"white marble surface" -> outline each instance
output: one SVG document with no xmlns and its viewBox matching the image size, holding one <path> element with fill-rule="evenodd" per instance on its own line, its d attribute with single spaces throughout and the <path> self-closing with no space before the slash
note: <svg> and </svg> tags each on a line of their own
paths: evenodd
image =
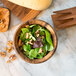
<svg viewBox="0 0 76 76">
<path fill-rule="evenodd" d="M 7 65 L 6 61 L 8 57 L 4 58 L 1 58 L 0 56 L 0 76 L 76 76 L 76 26 L 63 30 L 59 31 L 56 32 L 58 36 L 58 47 L 55 54 L 54 54 L 52 58 L 45 62 L 40 64 L 30 64 L 26 62 L 25 62 L 21 59 L 18 57 L 17 56 L 17 60 L 12 63 L 8 64 Z M 54 10 L 58 10 L 68 8 L 75 6 L 76 6 L 76 0 L 53 0 L 53 2 L 51 6 L 52 7 L 48 7 L 50 8 L 46 10 L 41 13 L 40 14 L 37 18 L 45 21 L 49 23 L 53 26 L 52 20 L 51 20 L 50 16 Z M 17 19 L 12 13 L 11 18 L 11 23 L 10 27 L 8 31 L 4 33 L 0 33 L 0 51 L 4 51 L 4 47 L 6 47 L 6 44 L 8 40 L 13 40 L 13 36 L 16 29 L 21 22 L 19 19 Z M 1 3 L 0 6 L 3 6 Z M 11 52 L 14 53 L 15 53 L 15 51 Z"/>
</svg>

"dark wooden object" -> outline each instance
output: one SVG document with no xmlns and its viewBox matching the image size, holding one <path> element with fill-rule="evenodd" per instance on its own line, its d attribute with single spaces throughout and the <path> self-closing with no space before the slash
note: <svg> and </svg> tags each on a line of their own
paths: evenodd
<svg viewBox="0 0 76 76">
<path fill-rule="evenodd" d="M 74 7 L 69 9 L 58 11 L 53 12 L 57 14 L 51 16 L 53 21 L 53 23 L 55 27 L 56 30 L 58 30 L 70 27 L 76 25 L 76 7 Z"/>
<path fill-rule="evenodd" d="M 9 8 L 13 14 L 14 14 L 20 19 L 24 22 L 25 22 L 34 18 L 41 12 L 39 11 L 30 9 L 23 7 L 17 5 L 7 1 L 8 0 L 1 0 L 7 8 Z"/>
<path fill-rule="evenodd" d="M 52 25 L 50 25 L 47 23 L 43 21 L 39 20 L 32 20 L 28 22 L 18 27 L 18 28 L 15 34 L 14 39 L 14 46 L 17 53 L 24 61 L 35 64 L 40 63 L 41 63 L 47 60 L 55 53 L 57 46 L 57 38 L 56 34 L 54 30 L 51 26 Z M 25 27 L 28 23 L 29 25 L 32 24 L 39 24 L 43 27 L 47 28 L 50 32 L 51 34 L 53 39 L 54 49 L 47 54 L 46 56 L 41 59 L 36 59 L 32 60 L 26 57 L 20 50 L 18 44 L 18 38 L 20 34 L 21 30 L 21 28 Z"/>
</svg>

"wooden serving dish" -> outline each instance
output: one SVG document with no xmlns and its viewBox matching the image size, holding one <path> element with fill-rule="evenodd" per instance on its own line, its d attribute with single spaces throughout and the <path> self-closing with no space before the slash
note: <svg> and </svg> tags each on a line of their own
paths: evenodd
<svg viewBox="0 0 76 76">
<path fill-rule="evenodd" d="M 18 27 L 18 28 L 15 34 L 14 39 L 14 46 L 17 53 L 24 61 L 35 64 L 40 63 L 41 63 L 47 60 L 55 53 L 57 46 L 57 38 L 56 34 L 54 30 L 51 26 L 52 25 L 50 25 L 47 23 L 43 21 L 39 20 L 33 20 L 29 21 Z M 21 31 L 21 28 L 25 27 L 28 23 L 29 25 L 32 24 L 38 24 L 42 26 L 43 27 L 44 27 L 49 30 L 52 36 L 54 47 L 55 48 L 44 57 L 41 59 L 36 59 L 32 60 L 28 58 L 19 50 L 18 43 L 18 38 Z"/>
<path fill-rule="evenodd" d="M 10 11 L 6 8 L 0 8 L 0 32 L 6 32 L 8 29 L 10 20 L 9 22 L 10 17 L 9 19 L 10 15 Z"/>
<path fill-rule="evenodd" d="M 24 22 L 25 22 L 34 18 L 38 15 L 41 11 L 31 9 L 20 6 L 8 1 L 9 0 L 1 0 L 4 5 L 14 14 L 21 20 Z"/>
</svg>

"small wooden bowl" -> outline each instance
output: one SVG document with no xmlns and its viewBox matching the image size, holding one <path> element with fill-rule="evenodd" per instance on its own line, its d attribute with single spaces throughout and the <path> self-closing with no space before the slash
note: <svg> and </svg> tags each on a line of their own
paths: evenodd
<svg viewBox="0 0 76 76">
<path fill-rule="evenodd" d="M 41 20 L 33 20 L 29 21 L 25 23 L 19 27 L 18 28 L 15 34 L 14 39 L 14 46 L 17 53 L 24 61 L 35 64 L 40 63 L 41 63 L 47 60 L 55 53 L 57 46 L 57 38 L 56 34 L 54 30 L 51 26 L 52 25 L 50 25 L 47 23 Z M 32 24 L 39 24 L 43 27 L 47 28 L 51 33 L 53 41 L 54 47 L 54 49 L 46 55 L 46 56 L 41 59 L 36 59 L 32 60 L 26 57 L 19 49 L 18 42 L 18 38 L 21 31 L 21 28 L 25 27 L 28 23 L 29 25 Z"/>
</svg>

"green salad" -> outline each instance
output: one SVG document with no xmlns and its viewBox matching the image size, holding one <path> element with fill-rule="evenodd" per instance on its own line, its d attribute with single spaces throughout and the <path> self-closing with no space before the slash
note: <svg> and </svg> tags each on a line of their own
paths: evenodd
<svg viewBox="0 0 76 76">
<path fill-rule="evenodd" d="M 53 50 L 53 48 L 54 48 L 52 39 L 51 34 L 46 28 L 39 26 L 41 25 L 35 24 L 33 25 L 27 25 L 23 28 L 21 28 L 21 33 L 20 33 L 18 42 L 19 44 L 19 49 L 22 51 L 24 55 L 31 59 L 40 59 L 47 55 L 49 52 Z"/>
</svg>

